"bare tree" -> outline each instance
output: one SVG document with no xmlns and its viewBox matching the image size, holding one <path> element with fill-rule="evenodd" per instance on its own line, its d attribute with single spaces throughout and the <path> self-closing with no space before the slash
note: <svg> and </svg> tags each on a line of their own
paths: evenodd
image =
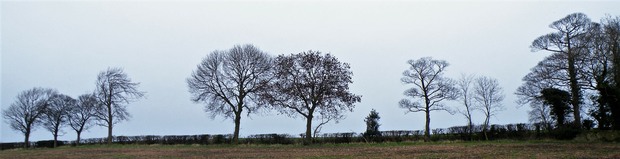
<svg viewBox="0 0 620 159">
<path fill-rule="evenodd" d="M 472 112 L 474 111 L 475 107 L 473 101 L 474 95 L 472 89 L 475 76 L 473 75 L 468 75 L 462 74 L 460 79 L 458 80 L 456 84 L 460 94 L 459 97 L 463 105 L 463 109 L 457 109 L 459 113 L 463 115 L 467 120 L 467 126 L 468 132 L 470 136 L 472 135 L 473 131 Z"/>
<path fill-rule="evenodd" d="M 571 96 L 571 103 L 573 110 L 575 121 L 574 123 L 576 127 L 581 127 L 580 105 L 581 101 L 581 89 L 582 85 L 579 84 L 579 80 L 578 73 L 579 69 L 577 64 L 583 53 L 582 49 L 588 45 L 584 38 L 589 30 L 589 26 L 591 23 L 590 19 L 583 13 L 574 13 L 568 15 L 565 17 L 552 23 L 549 27 L 558 31 L 551 33 L 539 37 L 533 41 L 531 47 L 533 51 L 545 50 L 553 53 L 554 54 L 561 54 L 563 57 L 564 65 L 558 68 L 565 69 L 567 74 Z"/>
<path fill-rule="evenodd" d="M 96 111 L 98 102 L 96 97 L 92 94 L 84 94 L 79 96 L 74 107 L 70 111 L 68 120 L 71 128 L 76 132 L 77 136 L 76 145 L 80 144 L 81 137 L 81 133 L 85 130 L 89 129 L 92 125 L 92 120 Z"/>
<path fill-rule="evenodd" d="M 353 94 L 349 90 L 349 84 L 353 82 L 349 64 L 339 62 L 337 58 L 329 54 L 322 55 L 319 51 L 308 51 L 303 53 L 288 55 L 290 56 L 281 55 L 276 58 L 275 71 L 275 77 L 271 84 L 272 91 L 267 92 L 262 95 L 263 99 L 273 106 L 277 110 L 292 117 L 300 115 L 306 119 L 306 130 L 304 143 L 308 144 L 312 143 L 312 122 L 314 118 L 335 119 L 339 119 L 343 111 L 353 111 L 354 104 L 361 101 L 361 96 Z"/>
<path fill-rule="evenodd" d="M 205 111 L 211 113 L 212 118 L 218 115 L 222 115 L 226 117 L 234 119 L 235 127 L 233 137 L 233 142 L 238 143 L 239 132 L 242 113 L 246 111 L 248 115 L 261 107 L 256 100 L 258 93 L 267 89 L 270 72 L 272 67 L 272 58 L 267 54 L 263 52 L 253 45 L 246 45 L 242 46 L 238 45 L 226 51 L 215 51 L 210 54 L 199 64 L 197 69 L 187 80 L 189 91 L 192 95 L 192 102 L 206 102 Z"/>
<path fill-rule="evenodd" d="M 333 120 L 334 121 L 337 123 L 340 122 L 338 121 L 345 118 L 345 116 L 343 115 L 321 115 L 314 119 L 318 119 L 319 123 L 314 127 L 313 136 L 315 139 L 322 130 L 323 126 Z"/>
<path fill-rule="evenodd" d="M 112 133 L 114 124 L 116 124 L 124 120 L 127 120 L 130 116 L 129 112 L 127 112 L 126 105 L 133 101 L 143 97 L 145 94 L 137 89 L 139 83 L 133 83 L 124 71 L 120 68 L 109 68 L 105 71 L 100 72 L 97 78 L 96 85 L 95 95 L 99 104 L 98 105 L 95 117 L 98 121 L 97 125 L 103 126 L 108 128 L 107 144 L 111 144 L 113 138 Z"/>
<path fill-rule="evenodd" d="M 406 84 L 413 84 L 414 86 L 404 92 L 405 96 L 420 100 L 424 103 L 422 105 L 417 101 L 412 101 L 409 99 L 402 99 L 399 103 L 401 108 L 407 109 L 407 112 L 425 112 L 426 117 L 425 132 L 425 141 L 430 141 L 430 111 L 446 111 L 452 114 L 454 113 L 446 106 L 441 102 L 445 100 L 456 100 L 458 97 L 458 91 L 452 80 L 443 76 L 445 69 L 449 64 L 443 60 L 435 60 L 430 57 L 426 57 L 416 60 L 409 60 L 408 63 L 411 67 L 402 73 L 404 77 L 400 80 Z"/>
<path fill-rule="evenodd" d="M 550 116 L 550 108 L 543 104 L 542 101 L 538 101 L 530 103 L 530 105 L 532 109 L 528 111 L 529 116 L 529 120 L 531 123 L 538 124 L 542 124 L 544 130 L 548 130 L 549 131 L 553 129 L 552 125 L 553 121 L 551 117 Z"/>
<path fill-rule="evenodd" d="M 54 140 L 53 147 L 57 147 L 57 137 L 65 133 L 61 129 L 68 121 L 69 111 L 73 108 L 76 103 L 76 100 L 67 95 L 61 94 L 55 94 L 48 99 L 48 105 L 45 110 L 42 117 L 43 127 L 52 133 Z"/>
<path fill-rule="evenodd" d="M 18 94 L 16 101 L 8 108 L 2 112 L 3 117 L 7 123 L 11 126 L 12 129 L 20 131 L 24 134 L 24 148 L 28 148 L 29 144 L 29 137 L 31 133 L 35 129 L 36 125 L 40 122 L 40 117 L 44 112 L 47 106 L 47 100 L 52 96 L 57 93 L 54 89 L 40 88 L 31 88 L 33 89 L 26 90 Z"/>
<path fill-rule="evenodd" d="M 535 66 L 522 80 L 524 81 L 523 85 L 518 88 L 515 94 L 518 98 L 517 102 L 520 106 L 528 104 L 531 109 L 529 115 L 530 121 L 534 123 L 540 123 L 544 125 L 547 130 L 550 130 L 552 121 L 549 115 L 550 109 L 543 104 L 543 101 L 541 97 L 541 91 L 546 88 L 554 88 L 559 87 L 568 88 L 568 81 L 565 77 L 564 70 L 559 68 L 558 66 L 563 65 L 561 53 L 546 58 Z"/>
<path fill-rule="evenodd" d="M 505 109 L 501 103 L 505 97 L 503 93 L 502 89 L 499 85 L 499 83 L 496 79 L 487 77 L 485 76 L 481 76 L 476 79 L 476 84 L 474 88 L 474 95 L 473 99 L 478 103 L 477 108 L 478 110 L 482 111 L 485 116 L 485 120 L 483 124 L 483 132 L 485 135 L 485 137 L 488 141 L 488 137 L 486 133 L 489 126 L 490 118 L 500 112 L 498 111 L 502 111 Z"/>
</svg>

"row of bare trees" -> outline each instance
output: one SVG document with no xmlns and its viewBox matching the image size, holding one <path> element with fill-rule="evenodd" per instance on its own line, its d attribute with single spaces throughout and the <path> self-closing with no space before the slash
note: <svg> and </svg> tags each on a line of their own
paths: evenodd
<svg viewBox="0 0 620 159">
<path fill-rule="evenodd" d="M 205 103 L 205 110 L 214 117 L 220 115 L 233 119 L 235 126 L 233 142 L 238 143 L 241 115 L 254 113 L 263 110 L 273 110 L 291 117 L 303 117 L 306 121 L 305 143 L 311 143 L 313 120 L 321 121 L 315 128 L 315 133 L 325 123 L 342 119 L 345 111 L 352 111 L 356 103 L 361 101 L 361 96 L 349 92 L 349 85 L 353 82 L 349 64 L 340 62 L 336 57 L 316 51 L 308 51 L 295 54 L 271 56 L 252 45 L 239 45 L 227 50 L 214 51 L 206 56 L 187 80 L 189 91 L 192 95 L 192 101 Z M 566 112 L 572 112 L 574 126 L 580 128 L 582 123 L 582 105 L 586 104 L 583 99 L 591 99 L 592 103 L 589 115 L 597 121 L 599 128 L 609 128 L 620 129 L 620 55 L 620 17 L 610 17 L 603 19 L 600 23 L 592 22 L 584 13 L 574 13 L 552 23 L 549 27 L 556 31 L 539 37 L 532 42 L 532 51 L 546 50 L 553 53 L 535 67 L 523 79 L 524 85 L 518 88 L 519 104 L 529 104 L 532 108 L 530 115 L 534 122 L 550 123 L 549 117 L 556 118 L 559 126 L 565 123 L 564 117 L 571 116 Z M 78 139 L 81 131 L 88 128 L 89 119 L 94 117 L 97 124 L 108 128 L 108 138 L 111 143 L 113 125 L 128 118 L 129 114 L 126 109 L 126 104 L 143 97 L 144 93 L 137 90 L 138 83 L 133 83 L 121 69 L 113 68 L 100 73 L 97 80 L 95 92 L 75 100 L 52 89 L 35 88 L 25 91 L 18 95 L 16 102 L 3 112 L 3 117 L 10 123 L 11 127 L 24 133 L 26 144 L 32 128 L 41 123 L 57 137 L 63 124 L 77 122 Z M 414 85 L 403 94 L 411 99 L 402 99 L 398 105 L 409 112 L 424 112 L 426 116 L 425 125 L 425 141 L 430 139 L 430 111 L 447 111 L 452 114 L 459 112 L 468 119 L 468 125 L 472 125 L 472 112 L 477 110 L 483 113 L 485 118 L 483 132 L 488 128 L 490 118 L 504 109 L 501 103 L 505 97 L 496 79 L 483 76 L 477 77 L 464 75 L 459 81 L 443 76 L 449 64 L 445 61 L 425 57 L 420 59 L 408 61 L 410 68 L 403 72 L 402 83 Z M 463 107 L 455 111 L 443 103 L 448 100 L 461 100 Z M 94 106 L 94 111 L 82 110 Z M 80 117 L 69 117 L 80 113 Z"/>
<path fill-rule="evenodd" d="M 219 115 L 233 119 L 235 126 L 233 137 L 233 143 L 239 143 L 239 128 L 242 115 L 249 114 L 266 109 L 272 109 L 291 117 L 302 117 L 306 119 L 305 144 L 312 143 L 312 122 L 317 119 L 321 121 L 320 126 L 332 120 L 336 121 L 344 117 L 342 113 L 346 111 L 352 111 L 356 102 L 360 102 L 361 96 L 349 92 L 349 84 L 353 82 L 349 64 L 341 62 L 330 54 L 323 54 L 318 51 L 309 51 L 288 55 L 280 55 L 274 58 L 252 45 L 238 45 L 228 50 L 212 52 L 206 56 L 187 80 L 189 91 L 192 95 L 192 100 L 197 103 L 201 102 L 205 103 L 205 111 L 211 113 L 212 117 Z"/>
<path fill-rule="evenodd" d="M 233 143 L 239 143 L 239 132 L 242 115 L 249 114 L 262 110 L 274 110 L 291 117 L 303 117 L 306 121 L 305 143 L 312 143 L 313 119 L 321 122 L 314 127 L 315 135 L 322 125 L 333 120 L 338 121 L 344 117 L 343 112 L 352 111 L 356 102 L 360 102 L 361 96 L 349 92 L 349 84 L 353 82 L 349 64 L 340 62 L 334 56 L 316 51 L 309 51 L 288 55 L 280 55 L 274 58 L 252 45 L 238 45 L 228 50 L 220 51 L 214 51 L 206 56 L 187 80 L 188 86 L 194 102 L 205 104 L 205 111 L 209 113 L 214 117 L 220 115 L 233 119 L 235 126 L 233 137 Z M 504 97 L 502 89 L 496 79 L 481 76 L 474 79 L 474 76 L 465 77 L 458 82 L 442 75 L 448 65 L 447 61 L 435 60 L 429 57 L 408 61 L 411 67 L 403 73 L 402 83 L 416 85 L 405 92 L 406 96 L 420 99 L 424 104 L 407 99 L 400 100 L 400 106 L 411 112 L 426 112 L 425 140 L 430 141 L 430 112 L 437 110 L 446 110 L 454 115 L 454 111 L 444 105 L 441 101 L 463 99 L 465 108 L 462 112 L 469 120 L 469 126 L 473 125 L 471 119 L 473 110 L 480 110 L 485 116 L 485 131 L 488 126 L 490 117 L 504 109 L 501 103 Z"/>
<path fill-rule="evenodd" d="M 519 97 L 518 103 L 523 105 L 529 104 L 532 109 L 530 113 L 530 121 L 544 123 L 549 130 L 554 125 L 558 126 L 569 125 L 573 128 L 579 129 L 595 121 L 599 129 L 613 129 L 620 130 L 620 17 L 614 17 L 608 16 L 599 22 L 594 22 L 582 13 L 574 13 L 553 22 L 548 26 L 555 31 L 539 37 L 532 42 L 531 48 L 533 52 L 544 51 L 552 53 L 541 61 L 523 78 L 524 84 L 518 88 L 515 94 Z M 585 116 L 587 120 L 583 120 L 582 116 Z M 588 107 L 587 112 L 583 113 Z"/>
<path fill-rule="evenodd" d="M 478 110 L 483 113 L 485 118 L 483 131 L 485 135 L 489 125 L 490 118 L 505 108 L 501 103 L 504 99 L 504 95 L 501 87 L 496 79 L 484 76 L 463 75 L 458 81 L 444 76 L 444 72 L 449 65 L 445 60 L 436 60 L 429 57 L 424 57 L 417 60 L 408 60 L 409 69 L 403 72 L 404 77 L 400 80 L 405 84 L 410 84 L 414 86 L 405 91 L 404 95 L 413 99 L 406 98 L 399 101 L 399 106 L 409 112 L 424 112 L 426 117 L 425 124 L 425 132 L 424 130 L 425 141 L 430 141 L 430 115 L 431 111 L 446 111 L 453 115 L 457 112 L 465 116 L 468 121 L 469 128 L 473 125 L 472 118 L 474 111 Z M 447 100 L 461 100 L 463 107 L 455 109 L 444 104 L 443 102 Z"/>
<path fill-rule="evenodd" d="M 108 143 L 112 142 L 112 133 L 113 125 L 127 119 L 130 116 L 126 109 L 126 105 L 130 102 L 143 97 L 144 93 L 137 90 L 139 83 L 133 83 L 120 68 L 110 68 L 105 71 L 100 72 L 97 78 L 96 84 L 96 88 L 94 92 L 81 95 L 76 99 L 64 94 L 60 93 L 54 89 L 37 87 L 23 91 L 16 98 L 15 102 L 2 112 L 3 117 L 12 129 L 22 132 L 24 135 L 25 149 L 29 146 L 29 138 L 31 133 L 36 127 L 41 126 L 52 133 L 54 140 L 54 148 L 57 144 L 57 137 L 64 134 L 62 128 L 68 126 L 76 132 L 77 136 L 76 144 L 79 144 L 81 133 L 94 125 L 94 124 L 108 128 Z"/>
</svg>

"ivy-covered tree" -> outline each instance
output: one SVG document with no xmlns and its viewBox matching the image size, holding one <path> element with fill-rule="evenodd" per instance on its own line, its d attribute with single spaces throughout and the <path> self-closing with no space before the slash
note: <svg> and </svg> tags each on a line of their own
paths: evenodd
<svg viewBox="0 0 620 159">
<path fill-rule="evenodd" d="M 545 105 L 551 107 L 551 111 L 550 111 L 552 118 L 556 119 L 556 123 L 558 127 L 563 127 L 565 123 L 566 125 L 565 119 L 566 121 L 566 116 L 571 112 L 570 103 L 570 94 L 566 91 L 554 88 L 546 88 L 541 91 L 541 97 L 543 100 Z"/>
</svg>

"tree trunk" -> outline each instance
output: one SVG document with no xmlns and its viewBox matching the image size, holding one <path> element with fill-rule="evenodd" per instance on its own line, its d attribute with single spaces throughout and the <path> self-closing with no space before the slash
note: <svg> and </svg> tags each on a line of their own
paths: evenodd
<svg viewBox="0 0 620 159">
<path fill-rule="evenodd" d="M 615 95 L 610 99 L 613 101 L 609 101 L 609 105 L 611 114 L 612 121 L 611 119 L 612 125 L 612 130 L 620 130 L 620 108 L 617 99 L 619 98 L 616 95 L 620 94 L 618 89 L 619 88 L 615 88 L 612 93 Z"/>
<path fill-rule="evenodd" d="M 53 147 L 54 148 L 58 147 L 57 146 L 57 136 L 58 136 L 56 132 L 53 136 L 54 136 Z"/>
<path fill-rule="evenodd" d="M 76 146 L 79 146 L 81 137 L 81 131 L 78 131 L 77 134 Z"/>
<path fill-rule="evenodd" d="M 237 113 L 235 113 L 235 120 L 234 118 L 235 125 L 233 137 L 233 142 L 234 144 L 238 144 L 239 142 L 239 134 L 240 124 L 241 116 L 241 112 Z"/>
<path fill-rule="evenodd" d="M 312 143 L 312 132 L 311 134 L 312 124 L 313 117 L 311 114 L 307 116 L 306 133 L 305 133 L 306 135 L 305 136 L 304 145 L 308 145 Z"/>
<path fill-rule="evenodd" d="M 611 107 L 611 111 L 612 123 L 613 123 L 612 128 L 615 130 L 620 130 L 620 111 L 613 111 L 618 109 L 620 106 L 620 101 L 619 103 L 618 98 L 620 98 L 620 81 L 620 67 L 620 42 L 620 38 L 617 31 L 609 35 L 613 37 L 610 41 L 612 41 L 612 44 L 610 44 L 611 48 L 613 64 L 614 73 L 613 73 L 615 84 L 613 95 L 615 97 L 609 99 L 613 100 L 609 106 Z"/>
<path fill-rule="evenodd" d="M 473 123 L 471 121 L 471 116 L 468 123 L 468 134 L 470 141 L 473 141 Z"/>
<path fill-rule="evenodd" d="M 489 120 L 490 116 L 488 115 L 487 115 L 484 123 L 483 132 L 485 139 L 485 140 L 489 140 L 487 133 L 487 129 L 489 128 Z"/>
<path fill-rule="evenodd" d="M 473 125 L 472 120 L 471 113 L 469 109 L 469 107 L 467 107 L 467 115 L 468 123 L 467 127 L 468 131 L 468 134 L 470 141 L 473 141 Z"/>
<path fill-rule="evenodd" d="M 25 132 L 27 133 L 24 133 L 25 138 L 24 143 L 24 148 L 28 148 L 29 146 L 29 142 L 30 130 L 29 129 Z"/>
<path fill-rule="evenodd" d="M 425 142 L 429 142 L 430 140 L 430 110 L 426 110 L 428 111 L 425 111 L 426 115 L 425 132 L 424 140 Z"/>
<path fill-rule="evenodd" d="M 113 124 L 113 120 L 112 107 L 112 103 L 113 89 L 110 83 L 108 86 L 109 88 L 108 97 L 106 98 L 107 102 L 106 104 L 108 113 L 107 116 L 108 114 L 108 134 L 107 143 L 108 145 L 112 144 L 113 136 L 112 138 Z"/>
<path fill-rule="evenodd" d="M 53 148 L 56 148 L 57 146 L 57 139 L 59 130 L 60 124 L 57 124 L 55 127 L 53 134 L 54 137 Z"/>
<path fill-rule="evenodd" d="M 111 122 L 109 122 L 108 125 L 108 131 L 107 144 L 112 144 L 112 140 L 113 138 L 112 133 L 113 127 Z"/>
<path fill-rule="evenodd" d="M 112 135 L 113 127 L 113 122 L 112 109 L 111 111 L 112 107 L 111 105 L 112 104 L 108 105 L 108 133 L 107 144 L 112 144 L 112 139 L 113 139 Z"/>
<path fill-rule="evenodd" d="M 575 59 L 574 54 L 572 51 L 570 47 L 570 43 L 569 42 L 568 59 L 568 66 L 569 78 L 571 93 L 571 103 L 573 107 L 573 111 L 574 119 L 575 119 L 574 124 L 576 128 L 581 128 L 580 106 L 580 89 L 578 85 L 577 76 L 576 78 L 577 74 L 575 67 Z"/>
</svg>

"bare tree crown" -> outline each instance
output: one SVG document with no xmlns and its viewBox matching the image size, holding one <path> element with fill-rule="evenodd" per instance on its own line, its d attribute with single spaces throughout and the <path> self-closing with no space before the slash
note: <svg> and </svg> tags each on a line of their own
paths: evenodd
<svg viewBox="0 0 620 159">
<path fill-rule="evenodd" d="M 361 96 L 353 94 L 349 90 L 349 84 L 353 82 L 349 64 L 339 62 L 337 58 L 329 54 L 322 55 L 322 53 L 317 51 L 309 51 L 287 56 L 281 55 L 276 58 L 274 77 L 270 84 L 271 91 L 267 91 L 261 95 L 263 101 L 273 106 L 273 108 L 292 117 L 303 116 L 306 120 L 306 135 L 304 143 L 308 144 L 312 142 L 311 138 L 312 120 L 317 118 L 321 119 L 321 123 L 317 126 L 315 130 L 320 129 L 320 126 L 332 120 L 337 121 L 344 117 L 343 113 L 347 111 L 353 111 L 354 104 L 361 101 Z"/>
<path fill-rule="evenodd" d="M 222 115 L 228 118 L 233 118 L 236 112 L 241 110 L 236 106 L 241 103 L 242 107 L 246 109 L 248 114 L 258 109 L 258 105 L 251 99 L 256 99 L 256 94 L 261 91 L 267 89 L 267 84 L 272 66 L 272 60 L 270 56 L 252 45 L 246 45 L 242 46 L 238 45 L 229 50 L 223 51 L 214 51 L 204 58 L 197 68 L 187 80 L 189 90 L 192 95 L 191 100 L 195 102 L 206 102 L 205 111 L 211 112 L 212 117 Z"/>
<path fill-rule="evenodd" d="M 315 51 L 308 51 L 297 54 L 293 54 L 289 56 L 278 56 L 275 71 L 275 79 L 271 86 L 276 92 L 269 94 L 267 99 L 274 105 L 283 107 L 288 109 L 278 109 L 284 113 L 292 116 L 301 115 L 306 117 L 312 114 L 315 110 L 322 115 L 338 116 L 343 110 L 352 111 L 355 103 L 361 101 L 361 96 L 356 95 L 349 92 L 349 83 L 353 82 L 349 64 L 339 62 L 338 59 L 330 54 L 321 55 L 321 52 Z"/>
<path fill-rule="evenodd" d="M 139 83 L 134 83 L 121 68 L 108 68 L 107 70 L 99 73 L 96 83 L 95 95 L 99 103 L 94 115 L 97 120 L 97 124 L 108 128 L 108 136 L 107 143 L 112 144 L 112 135 L 113 125 L 128 119 L 131 116 L 127 110 L 126 105 L 133 101 L 143 97 L 145 93 L 138 90 Z"/>
<path fill-rule="evenodd" d="M 12 129 L 23 132 L 25 141 L 24 148 L 27 148 L 29 143 L 29 137 L 32 131 L 34 131 L 37 125 L 42 122 L 41 117 L 47 108 L 48 104 L 48 99 L 57 94 L 56 90 L 45 88 L 40 88 L 36 87 L 22 92 L 16 97 L 16 101 L 10 105 L 7 109 L 2 111 L 2 116 Z"/>
<path fill-rule="evenodd" d="M 422 104 L 418 102 L 407 99 L 400 100 L 400 107 L 406 109 L 410 112 L 444 110 L 453 113 L 451 109 L 440 103 L 445 100 L 453 100 L 458 98 L 458 91 L 454 85 L 454 82 L 450 79 L 443 76 L 445 69 L 449 64 L 443 60 L 435 60 L 429 57 L 425 57 L 418 60 L 410 60 L 406 63 L 410 64 L 410 68 L 402 73 L 404 77 L 400 80 L 406 84 L 412 84 L 415 86 L 403 92 L 406 97 L 420 98 L 424 103 Z"/>
<path fill-rule="evenodd" d="M 197 103 L 204 102 L 206 105 L 204 110 L 210 113 L 212 118 L 221 115 L 227 118 L 233 119 L 235 126 L 233 139 L 236 144 L 238 139 L 241 116 L 244 111 L 248 115 L 262 108 L 257 95 L 269 89 L 268 82 L 271 78 L 272 64 L 272 57 L 252 45 L 249 44 L 244 46 L 238 45 L 228 50 L 222 51 L 214 51 L 205 57 L 192 74 L 187 80 L 189 91 L 192 95 L 191 100 Z"/>
</svg>

